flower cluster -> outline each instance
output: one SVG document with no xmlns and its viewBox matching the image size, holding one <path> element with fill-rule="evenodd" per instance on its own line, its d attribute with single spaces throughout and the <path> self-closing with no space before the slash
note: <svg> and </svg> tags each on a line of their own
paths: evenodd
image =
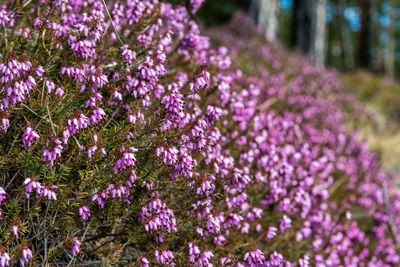
<svg viewBox="0 0 400 267">
<path fill-rule="evenodd" d="M 20 263 L 22 267 L 25 266 L 26 262 L 27 264 L 29 260 L 30 259 L 34 256 L 32 256 L 32 252 L 29 248 L 25 247 L 22 250 L 22 254 L 21 256 Z"/>
<path fill-rule="evenodd" d="M 166 208 L 166 204 L 162 202 L 158 196 L 157 191 L 153 195 L 152 199 L 147 207 L 143 207 L 141 212 L 139 215 L 139 220 L 146 225 L 145 226 L 146 231 L 150 231 L 158 233 L 163 229 L 166 229 L 169 234 L 172 231 L 177 232 L 176 221 L 175 217 L 171 209 Z M 162 242 L 162 236 L 160 236 L 158 241 Z"/>
<path fill-rule="evenodd" d="M 53 190 L 57 188 L 56 186 L 46 187 L 42 185 L 38 182 L 33 179 L 29 178 L 26 178 L 24 182 L 25 188 L 25 195 L 28 200 L 30 198 L 30 194 L 34 191 L 40 196 L 38 197 L 43 197 L 43 196 L 48 198 L 48 200 L 52 200 L 56 201 L 57 199 L 56 194 Z"/>
<path fill-rule="evenodd" d="M 62 142 L 58 139 L 54 139 L 56 140 L 53 140 L 50 146 L 50 149 L 52 150 L 47 149 L 43 151 L 43 161 L 48 161 L 49 163 L 50 168 L 52 168 L 54 166 L 54 162 L 56 159 L 61 157 L 61 153 L 63 149 L 63 146 L 61 146 Z"/>
<path fill-rule="evenodd" d="M 40 137 L 37 132 L 34 131 L 31 127 L 27 127 L 22 137 L 23 145 L 24 146 L 30 147 L 31 146 L 34 139 L 40 139 Z"/>
<path fill-rule="evenodd" d="M 238 13 L 231 23 L 221 28 L 206 31 L 210 37 L 204 36 L 192 16 L 205 1 L 193 0 L 186 7 L 159 0 L 40 0 L 17 5 L 12 0 L 2 6 L 0 12 L 0 88 L 0 156 L 0 220 L 0 267 L 16 264 L 40 265 L 44 259 L 47 265 L 95 265 L 102 261 L 109 265 L 234 266 L 395 266 L 400 264 L 397 227 L 400 223 L 400 197 L 393 176 L 380 170 L 378 158 L 345 125 L 363 110 L 344 89 L 335 73 L 314 66 L 304 58 L 263 42 L 255 27 L 244 14 Z M 251 66 L 241 69 L 243 62 L 235 58 L 244 55 Z M 211 39 L 228 47 L 214 48 Z"/>
</svg>

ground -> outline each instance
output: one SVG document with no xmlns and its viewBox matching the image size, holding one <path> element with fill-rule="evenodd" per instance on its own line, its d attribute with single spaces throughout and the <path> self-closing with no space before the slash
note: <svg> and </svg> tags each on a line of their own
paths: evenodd
<svg viewBox="0 0 400 267">
<path fill-rule="evenodd" d="M 371 119 L 360 124 L 360 134 L 361 138 L 366 138 L 371 150 L 376 151 L 381 158 L 382 167 L 386 170 L 400 172 L 400 84 L 384 77 L 360 70 L 350 73 L 342 74 L 341 77 L 346 88 L 356 96 L 365 106 L 368 112 L 372 115 Z"/>
</svg>

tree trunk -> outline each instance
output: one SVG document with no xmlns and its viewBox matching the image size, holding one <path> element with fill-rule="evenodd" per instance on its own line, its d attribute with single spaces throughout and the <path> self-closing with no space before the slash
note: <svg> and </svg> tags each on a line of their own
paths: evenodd
<svg viewBox="0 0 400 267">
<path fill-rule="evenodd" d="M 293 9 L 292 32 L 292 46 L 299 49 L 305 53 L 309 53 L 311 50 L 311 44 L 313 27 L 312 23 L 313 17 L 313 0 L 294 0 L 293 5 Z"/>
<path fill-rule="evenodd" d="M 390 16 L 391 22 L 388 29 L 389 40 L 385 51 L 385 72 L 388 77 L 393 80 L 394 80 L 395 76 L 395 12 L 394 7 L 391 7 L 389 15 Z"/>
<path fill-rule="evenodd" d="M 314 4 L 315 4 L 313 15 L 315 17 L 313 20 L 313 24 L 314 29 L 313 33 L 313 43 L 310 57 L 314 60 L 316 64 L 320 66 L 324 65 L 325 61 L 325 48 L 326 40 L 325 42 L 326 34 L 326 8 L 327 0 L 315 0 Z"/>
<path fill-rule="evenodd" d="M 289 44 L 291 48 L 296 48 L 298 43 L 297 37 L 298 35 L 298 26 L 297 24 L 300 19 L 299 18 L 299 14 L 298 10 L 300 6 L 300 0 L 293 0 L 292 3 L 293 9 L 292 7 L 291 25 L 290 29 L 291 28 Z"/>
<path fill-rule="evenodd" d="M 327 0 L 294 0 L 293 3 L 292 37 L 292 46 L 298 48 L 314 60 L 317 65 L 323 65 L 325 61 L 326 15 L 326 6 Z"/>
<path fill-rule="evenodd" d="M 253 18 L 254 22 L 258 25 L 258 21 L 259 15 L 258 16 L 259 10 L 259 0 L 249 0 L 250 2 L 249 13 L 252 18 Z"/>
<path fill-rule="evenodd" d="M 279 2 L 279 0 L 252 0 L 250 11 L 251 15 L 255 21 L 258 26 L 262 29 L 266 38 L 271 42 L 275 42 L 277 38 L 278 26 Z"/>
<path fill-rule="evenodd" d="M 344 16 L 344 12 L 345 8 L 347 5 L 347 0 L 338 0 L 339 25 L 340 29 L 341 43 L 342 52 L 344 68 L 346 70 L 350 70 L 354 68 L 354 57 L 352 43 L 351 38 L 351 34 L 349 26 L 349 22 L 347 20 Z"/>
<path fill-rule="evenodd" d="M 361 27 L 359 37 L 359 48 L 358 46 L 359 53 L 358 58 L 359 56 L 359 63 L 361 67 L 367 68 L 371 68 L 371 52 L 372 30 L 372 25 L 371 21 L 372 15 L 372 5 L 371 0 L 359 0 L 359 5 L 361 13 Z"/>
</svg>

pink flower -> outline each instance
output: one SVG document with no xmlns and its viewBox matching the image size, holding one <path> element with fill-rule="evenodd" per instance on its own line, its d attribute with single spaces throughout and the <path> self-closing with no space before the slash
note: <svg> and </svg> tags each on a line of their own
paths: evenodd
<svg viewBox="0 0 400 267">
<path fill-rule="evenodd" d="M 204 0 L 190 0 L 190 4 L 192 9 L 192 14 L 195 14 L 198 10 L 203 4 L 206 1 Z"/>
<path fill-rule="evenodd" d="M 280 221 L 279 228 L 281 232 L 282 233 L 286 231 L 287 229 L 291 228 L 291 226 L 292 220 L 286 215 L 284 215 L 282 219 Z"/>
<path fill-rule="evenodd" d="M 30 259 L 33 257 L 32 254 L 31 250 L 29 248 L 25 247 L 22 250 L 20 261 L 21 266 L 23 267 L 28 261 Z"/>
<path fill-rule="evenodd" d="M 1 253 L 0 251 L 0 267 L 4 267 L 9 266 L 11 260 L 8 254 L 8 253 L 5 252 Z"/>
<path fill-rule="evenodd" d="M 43 187 L 41 192 L 39 196 L 41 197 L 43 196 L 48 198 L 48 200 L 52 200 L 56 201 L 57 200 L 56 195 L 57 194 L 53 191 L 51 191 L 51 189 L 55 189 L 57 187 L 55 186 L 50 187 L 52 188 Z"/>
<path fill-rule="evenodd" d="M 275 227 L 270 226 L 268 229 L 266 236 L 267 239 L 271 239 L 275 237 L 276 236 L 277 228 Z"/>
<path fill-rule="evenodd" d="M 9 26 L 12 27 L 14 23 L 13 14 L 9 12 L 5 11 L 7 10 L 2 9 L 1 11 L 0 9 L 0 25 L 4 28 Z"/>
<path fill-rule="evenodd" d="M 133 64 L 133 63 L 136 59 L 136 53 L 134 51 L 130 50 L 128 45 L 125 45 L 121 47 L 122 51 L 123 49 L 122 56 L 124 56 L 125 60 L 128 64 Z"/>
<path fill-rule="evenodd" d="M 47 80 L 46 79 L 45 85 L 46 83 L 47 90 L 49 94 L 55 89 L 55 85 L 53 81 Z"/>
<path fill-rule="evenodd" d="M 13 227 L 12 225 L 12 232 L 16 239 L 18 239 L 18 228 L 15 224 Z"/>
<path fill-rule="evenodd" d="M 156 150 L 156 155 L 161 158 L 166 165 L 173 165 L 177 162 L 178 158 L 178 155 L 179 151 L 174 147 L 173 146 L 166 148 L 162 147 L 158 147 Z"/>
<path fill-rule="evenodd" d="M 77 238 L 73 237 L 73 240 L 71 248 L 71 253 L 72 253 L 74 257 L 78 255 L 80 251 L 80 248 L 82 244 Z"/>
<path fill-rule="evenodd" d="M 88 206 L 83 206 L 79 208 L 79 214 L 84 221 L 88 220 L 88 219 L 91 215 L 90 210 Z"/>
<path fill-rule="evenodd" d="M 23 145 L 24 146 L 30 147 L 32 145 L 32 141 L 35 139 L 40 139 L 40 137 L 37 132 L 32 129 L 31 127 L 27 127 L 22 137 Z"/>
<path fill-rule="evenodd" d="M 34 180 L 30 178 L 26 178 L 24 182 L 25 188 L 25 195 L 28 200 L 30 197 L 31 191 L 32 193 L 34 189 L 38 195 L 40 195 L 43 188 L 43 187 L 39 182 L 35 181 Z"/>
<path fill-rule="evenodd" d="M 2 204 L 2 203 L 6 198 L 6 194 L 5 190 L 1 187 L 0 188 L 0 204 Z"/>
<path fill-rule="evenodd" d="M 61 87 L 60 87 L 56 89 L 55 95 L 59 96 L 61 98 L 64 94 L 65 93 L 63 88 Z"/>
<path fill-rule="evenodd" d="M 257 249 L 258 250 L 251 251 L 245 254 L 244 259 L 249 265 L 247 266 L 252 267 L 260 266 L 265 262 L 265 258 L 261 250 Z"/>
<path fill-rule="evenodd" d="M 169 265 L 173 266 L 174 265 L 173 260 L 174 262 L 174 257 L 171 251 L 167 250 L 162 251 L 156 250 L 155 253 L 156 260 L 158 264 L 162 264 Z"/>
<path fill-rule="evenodd" d="M 9 121 L 7 117 L 3 117 L 2 120 L 2 126 L 0 126 L 1 129 L 5 132 L 7 132 L 7 130 L 9 127 Z"/>
<path fill-rule="evenodd" d="M 171 94 L 167 95 L 162 98 L 161 102 L 165 107 L 166 110 L 170 113 L 174 115 L 179 117 L 183 117 L 184 115 L 184 108 L 183 95 L 178 92 L 172 92 Z"/>
<path fill-rule="evenodd" d="M 194 81 L 189 84 L 189 89 L 190 89 L 192 93 L 196 93 L 200 90 L 207 90 L 209 86 L 210 80 L 210 75 L 208 71 L 203 71 L 196 77 L 195 77 Z"/>
<path fill-rule="evenodd" d="M 120 169 L 128 169 L 126 168 L 131 167 L 135 166 L 136 158 L 134 153 L 138 151 L 136 148 L 132 147 L 130 147 L 128 152 L 124 153 L 122 158 L 117 161 L 114 167 L 114 173 L 117 174 Z"/>
<path fill-rule="evenodd" d="M 310 258 L 308 256 L 304 256 L 304 258 L 300 258 L 298 261 L 299 266 L 302 267 L 309 267 L 310 265 L 310 261 L 309 263 Z"/>
<path fill-rule="evenodd" d="M 97 149 L 97 147 L 95 144 L 94 146 L 90 147 L 87 152 L 89 160 L 90 161 L 91 161 L 94 154 Z"/>
<path fill-rule="evenodd" d="M 46 187 L 42 185 L 38 182 L 30 178 L 26 178 L 24 182 L 25 188 L 25 195 L 28 200 L 30 198 L 30 194 L 34 191 L 40 196 L 38 197 L 46 197 L 50 200 L 54 200 L 55 201 L 57 200 L 56 193 L 52 190 L 57 188 L 56 186 Z"/>
<path fill-rule="evenodd" d="M 139 257 L 138 263 L 139 261 L 139 266 L 142 267 L 150 267 L 150 263 L 145 257 L 141 257 L 140 259 Z"/>
<path fill-rule="evenodd" d="M 58 158 L 61 157 L 61 153 L 63 149 L 61 141 L 58 140 L 60 139 L 55 139 L 51 148 L 43 151 L 43 161 L 48 161 L 51 169 L 54 165 L 54 161 Z"/>
</svg>

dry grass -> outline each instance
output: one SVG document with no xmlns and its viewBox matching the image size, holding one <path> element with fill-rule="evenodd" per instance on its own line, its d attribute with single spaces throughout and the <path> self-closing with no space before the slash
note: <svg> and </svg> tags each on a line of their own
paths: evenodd
<svg viewBox="0 0 400 267">
<path fill-rule="evenodd" d="M 396 82 L 391 81 L 384 77 L 376 75 L 363 71 L 358 71 L 351 73 L 343 74 L 342 79 L 347 89 L 355 95 L 366 106 L 366 111 L 372 114 L 373 120 L 366 122 L 360 123 L 359 127 L 361 138 L 366 138 L 370 149 L 378 153 L 381 160 L 382 167 L 386 170 L 400 172 L 400 84 Z"/>
</svg>

